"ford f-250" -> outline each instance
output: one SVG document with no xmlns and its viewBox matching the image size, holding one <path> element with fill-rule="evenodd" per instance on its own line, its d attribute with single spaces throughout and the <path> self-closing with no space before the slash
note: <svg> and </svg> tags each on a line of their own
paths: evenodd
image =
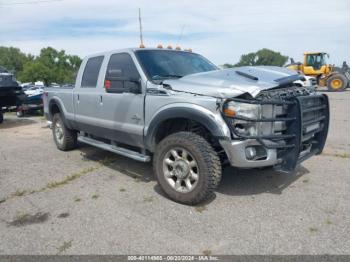
<svg viewBox="0 0 350 262">
<path fill-rule="evenodd" d="M 272 166 L 283 171 L 293 171 L 299 163 L 316 154 L 320 154 L 326 141 L 329 122 L 329 107 L 327 95 L 315 93 L 315 87 L 298 87 L 293 82 L 303 78 L 296 72 L 278 67 L 241 67 L 221 70 L 199 54 L 186 51 L 162 49 L 134 48 L 102 53 L 86 57 L 82 63 L 73 89 L 65 88 L 47 88 L 44 94 L 44 108 L 47 119 L 52 122 L 53 138 L 59 150 L 70 150 L 76 148 L 78 141 L 144 162 L 153 160 L 154 172 L 160 186 L 171 199 L 186 204 L 196 204 L 208 198 L 218 185 L 221 179 L 222 164 L 226 163 L 239 168 L 254 168 Z"/>
</svg>

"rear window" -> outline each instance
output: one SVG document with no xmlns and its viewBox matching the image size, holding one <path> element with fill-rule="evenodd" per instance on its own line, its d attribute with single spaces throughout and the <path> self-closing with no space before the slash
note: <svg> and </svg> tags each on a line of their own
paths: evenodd
<svg viewBox="0 0 350 262">
<path fill-rule="evenodd" d="M 97 56 L 99 57 L 95 57 L 89 58 L 85 67 L 82 79 L 81 87 L 83 88 L 96 87 L 99 74 L 102 62 L 104 57 L 102 56 Z"/>
</svg>

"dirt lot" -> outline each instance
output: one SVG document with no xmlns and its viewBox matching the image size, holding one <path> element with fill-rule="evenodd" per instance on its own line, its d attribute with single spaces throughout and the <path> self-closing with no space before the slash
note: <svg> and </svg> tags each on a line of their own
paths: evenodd
<svg viewBox="0 0 350 262">
<path fill-rule="evenodd" d="M 53 142 L 50 128 L 46 127 L 45 120 L 39 117 L 17 119 L 14 115 L 5 115 L 5 121 L 0 128 L 0 254 L 190 254 L 350 254 L 350 135 L 350 91 L 342 93 L 331 93 L 331 122 L 330 133 L 324 153 L 303 163 L 294 174 L 284 174 L 268 170 L 258 170 L 248 171 L 225 168 L 222 184 L 217 190 L 215 198 L 201 206 L 191 207 L 177 204 L 164 197 L 153 177 L 151 165 L 137 162 L 88 146 L 82 145 L 76 150 L 69 152 L 58 151 Z"/>
</svg>

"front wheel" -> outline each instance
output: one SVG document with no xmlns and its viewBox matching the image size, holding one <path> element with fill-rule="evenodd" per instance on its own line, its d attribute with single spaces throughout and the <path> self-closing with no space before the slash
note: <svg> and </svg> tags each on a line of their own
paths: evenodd
<svg viewBox="0 0 350 262">
<path fill-rule="evenodd" d="M 189 132 L 178 132 L 167 137 L 158 144 L 154 157 L 154 169 L 159 185 L 172 200 L 185 204 L 195 205 L 209 198 L 221 180 L 221 163 L 217 154 L 210 144 L 202 137 L 196 134 Z"/>
<path fill-rule="evenodd" d="M 332 76 L 327 80 L 327 87 L 329 91 L 344 91 L 346 88 L 348 84 L 347 78 L 344 75 L 340 74 L 336 74 Z"/>
<path fill-rule="evenodd" d="M 56 145 L 59 150 L 66 151 L 76 148 L 77 144 L 77 133 L 73 130 L 68 129 L 65 125 L 60 114 L 58 113 L 53 116 L 52 127 L 52 131 L 54 140 Z"/>
<path fill-rule="evenodd" d="M 4 119 L 3 114 L 2 110 L 1 112 L 0 110 L 0 125 L 2 123 Z"/>
</svg>

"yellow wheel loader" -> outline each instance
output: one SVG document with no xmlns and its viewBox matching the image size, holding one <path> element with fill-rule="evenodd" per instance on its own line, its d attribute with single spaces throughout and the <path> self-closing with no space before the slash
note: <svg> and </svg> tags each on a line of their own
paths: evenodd
<svg viewBox="0 0 350 262">
<path fill-rule="evenodd" d="M 327 86 L 329 91 L 343 91 L 349 86 L 350 80 L 350 73 L 349 66 L 344 62 L 341 68 L 329 64 L 328 65 L 326 61 L 329 56 L 326 52 L 308 52 L 304 54 L 304 59 L 303 63 L 295 63 L 293 59 L 291 59 L 291 64 L 287 65 L 286 67 L 293 70 L 299 71 L 307 76 L 311 76 L 315 77 L 319 86 Z"/>
</svg>

